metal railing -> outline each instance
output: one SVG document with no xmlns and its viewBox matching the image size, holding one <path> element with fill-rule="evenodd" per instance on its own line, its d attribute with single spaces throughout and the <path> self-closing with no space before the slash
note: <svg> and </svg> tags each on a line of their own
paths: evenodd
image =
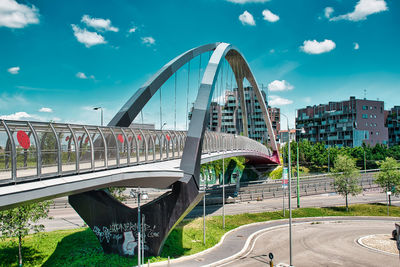
<svg viewBox="0 0 400 267">
<path fill-rule="evenodd" d="M 16 183 L 31 180 L 35 180 L 109 169 L 181 158 L 186 140 L 186 131 L 136 129 L 125 127 L 105 127 L 86 125 L 22 121 L 0 120 L 0 184 Z M 238 150 L 255 151 L 268 156 L 272 155 L 271 151 L 260 143 L 246 137 L 229 134 L 213 132 L 206 132 L 204 136 L 202 154 L 216 152 Z"/>
</svg>

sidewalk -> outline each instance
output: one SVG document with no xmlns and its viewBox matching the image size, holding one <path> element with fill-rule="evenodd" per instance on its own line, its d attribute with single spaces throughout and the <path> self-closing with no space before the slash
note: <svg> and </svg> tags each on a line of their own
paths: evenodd
<svg viewBox="0 0 400 267">
<path fill-rule="evenodd" d="M 220 266 L 227 263 L 231 260 L 241 256 L 242 254 L 251 249 L 252 242 L 260 233 L 279 227 L 286 227 L 288 224 L 288 219 L 280 220 L 257 223 L 242 226 L 228 232 L 224 235 L 219 243 L 215 246 L 202 252 L 192 255 L 170 260 L 170 266 L 175 267 L 213 266 Z M 400 218 L 396 217 L 328 217 L 306 218 L 297 218 L 292 220 L 293 224 L 301 223 L 305 223 L 317 221 L 342 221 L 346 220 L 350 221 L 365 220 L 373 220 L 398 221 Z M 168 266 L 168 264 L 165 260 L 164 262 L 153 263 L 149 266 Z"/>
</svg>

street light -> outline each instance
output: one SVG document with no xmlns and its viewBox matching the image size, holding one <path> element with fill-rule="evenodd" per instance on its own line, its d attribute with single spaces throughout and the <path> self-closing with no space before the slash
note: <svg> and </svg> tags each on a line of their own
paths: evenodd
<svg viewBox="0 0 400 267">
<path fill-rule="evenodd" d="M 297 155 L 297 208 L 300 208 L 300 195 L 299 178 L 299 143 L 296 139 Z M 296 129 L 296 131 L 300 131 L 300 133 L 305 134 L 306 132 L 303 126 L 302 128 L 298 129 Z"/>
<path fill-rule="evenodd" d="M 165 125 L 168 125 L 166 124 L 168 123 L 164 122 L 161 127 L 160 130 L 162 130 Z"/>
<path fill-rule="evenodd" d="M 224 136 L 222 135 L 223 157 L 222 156 L 223 161 L 222 168 L 222 173 L 223 187 L 222 191 L 223 195 L 223 200 L 222 198 L 223 204 L 223 229 L 225 229 L 225 170 L 224 157 L 225 151 L 224 140 Z"/>
<path fill-rule="evenodd" d="M 103 126 L 103 108 L 101 107 L 94 107 L 93 110 L 99 110 L 100 108 L 101 112 L 101 126 Z"/>
<path fill-rule="evenodd" d="M 140 188 L 139 186 L 137 190 L 131 189 L 130 194 L 130 196 L 133 198 L 137 197 L 138 207 L 138 224 L 137 222 L 138 236 L 137 242 L 138 244 L 138 266 L 141 266 L 144 259 L 144 241 L 142 245 L 141 232 L 141 223 L 142 223 L 141 219 L 140 200 L 141 199 L 145 200 L 148 199 L 148 195 L 147 192 L 143 191 L 140 190 Z"/>
<path fill-rule="evenodd" d="M 286 119 L 287 120 L 288 138 L 288 178 L 289 182 L 288 187 L 288 196 L 289 216 L 289 240 L 290 260 L 290 266 L 294 266 L 292 264 L 292 218 L 291 199 L 291 156 L 290 139 L 290 135 L 289 120 L 287 116 L 285 114 L 281 113 Z"/>
</svg>

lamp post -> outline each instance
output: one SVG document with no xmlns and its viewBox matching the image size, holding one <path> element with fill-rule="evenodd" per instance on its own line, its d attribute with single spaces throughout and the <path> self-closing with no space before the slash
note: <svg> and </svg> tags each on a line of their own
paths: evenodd
<svg viewBox="0 0 400 267">
<path fill-rule="evenodd" d="M 161 125 L 160 130 L 164 129 L 162 128 L 168 124 L 165 122 Z"/>
<path fill-rule="evenodd" d="M 289 120 L 287 116 L 285 114 L 281 113 L 286 119 L 287 120 L 288 138 L 288 184 L 288 196 L 289 216 L 289 241 L 290 261 L 290 266 L 294 266 L 292 264 L 292 218 L 291 199 L 291 156 L 290 139 L 290 135 Z"/>
<path fill-rule="evenodd" d="M 222 136 L 223 152 L 223 156 L 222 173 L 223 187 L 222 191 L 223 195 L 223 200 L 222 198 L 223 204 L 223 229 L 225 229 L 225 172 L 224 157 L 225 151 L 224 140 L 224 136 Z"/>
<path fill-rule="evenodd" d="M 139 186 L 137 190 L 131 189 L 130 194 L 131 197 L 133 198 L 137 197 L 138 207 L 138 220 L 137 224 L 138 234 L 137 240 L 138 248 L 138 266 L 140 266 L 142 265 L 142 261 L 144 258 L 144 242 L 142 246 L 141 231 L 141 226 L 142 222 L 141 219 L 140 200 L 142 198 L 144 200 L 148 199 L 148 195 L 147 192 L 143 191 L 140 190 L 140 187 Z M 143 247 L 143 251 L 142 253 L 141 247 Z"/>
<path fill-rule="evenodd" d="M 101 112 L 101 126 L 103 126 L 103 108 L 101 107 L 94 107 L 93 110 L 99 110 L 100 108 Z"/>
</svg>

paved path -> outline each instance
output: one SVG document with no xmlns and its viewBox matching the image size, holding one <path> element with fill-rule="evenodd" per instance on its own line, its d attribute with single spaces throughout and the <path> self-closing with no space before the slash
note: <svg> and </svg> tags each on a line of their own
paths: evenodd
<svg viewBox="0 0 400 267">
<path fill-rule="evenodd" d="M 50 215 L 54 219 L 41 221 L 45 226 L 46 231 L 52 231 L 57 230 L 78 228 L 83 226 L 84 222 L 76 212 L 71 208 L 59 208 L 50 210 Z M 267 199 L 263 201 L 256 201 L 228 204 L 225 207 L 225 211 L 227 215 L 246 213 L 255 213 L 269 211 L 282 210 L 282 198 L 275 198 L 273 199 Z M 316 207 L 339 206 L 344 206 L 344 199 L 340 195 L 332 194 L 323 194 L 319 195 L 301 197 L 301 207 Z M 385 202 L 385 193 L 376 192 L 368 192 L 355 197 L 349 197 L 349 204 L 364 203 L 368 203 Z M 218 205 L 211 206 L 207 206 L 206 211 L 207 215 L 213 216 L 222 214 L 222 206 Z M 186 217 L 197 217 L 202 216 L 202 207 L 197 207 Z M 393 197 L 392 205 L 400 205 L 400 198 Z M 295 207 L 297 203 L 295 197 L 292 200 L 292 207 Z M 288 207 L 287 199 L 284 207 Z"/>
<path fill-rule="evenodd" d="M 323 222 L 319 224 L 311 223 L 293 225 L 293 265 L 313 267 L 322 266 L 390 266 L 400 266 L 399 255 L 391 255 L 379 252 L 363 247 L 356 242 L 361 237 L 373 234 L 385 234 L 389 233 L 394 229 L 394 225 L 393 221 L 342 221 L 337 221 Z M 219 266 L 228 266 L 228 265 L 240 267 L 251 266 L 265 266 L 269 261 L 267 256 L 270 251 L 274 254 L 275 264 L 282 263 L 289 264 L 289 252 L 288 227 L 284 227 L 265 232 L 259 235 L 254 243 L 254 247 L 247 256 L 230 262 L 225 265 Z"/>
<path fill-rule="evenodd" d="M 381 254 L 362 247 L 354 242 L 358 237 L 374 233 L 384 233 L 393 231 L 394 222 L 400 218 L 378 217 L 327 217 L 323 218 L 302 218 L 293 220 L 293 237 L 295 266 L 399 266 L 399 260 L 397 256 Z M 171 266 L 175 267 L 210 266 L 267 266 L 267 253 L 273 252 L 275 256 L 275 263 L 288 263 L 289 257 L 287 220 L 280 220 L 254 224 L 241 227 L 228 233 L 222 243 L 204 253 L 178 259 L 171 261 Z M 151 265 L 152 266 L 167 266 L 165 262 Z M 243 250 L 247 241 L 249 246 Z"/>
</svg>

